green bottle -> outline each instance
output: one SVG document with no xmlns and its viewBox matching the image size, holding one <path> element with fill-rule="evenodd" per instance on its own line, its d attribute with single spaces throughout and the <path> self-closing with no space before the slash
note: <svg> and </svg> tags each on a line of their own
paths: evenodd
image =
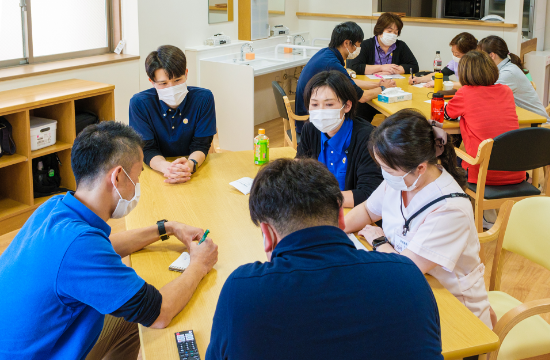
<svg viewBox="0 0 550 360">
<path fill-rule="evenodd" d="M 265 129 L 259 129 L 259 133 L 254 139 L 254 163 L 257 165 L 263 165 L 269 162 L 269 138 L 265 134 Z"/>
</svg>

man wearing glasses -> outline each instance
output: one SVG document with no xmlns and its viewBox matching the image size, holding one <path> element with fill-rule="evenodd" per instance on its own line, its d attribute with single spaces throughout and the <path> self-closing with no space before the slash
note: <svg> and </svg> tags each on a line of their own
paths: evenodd
<svg viewBox="0 0 550 360">
<path fill-rule="evenodd" d="M 148 55 L 145 62 L 146 71 L 153 88 L 135 94 L 130 101 L 129 116 L 129 125 L 139 133 L 145 142 L 143 150 L 145 163 L 165 176 L 165 182 L 174 184 L 189 181 L 192 175 L 205 160 L 216 132 L 216 121 L 214 99 L 213 94 L 209 90 L 197 87 L 187 87 L 186 83 L 187 79 L 186 57 L 180 48 L 169 45 L 163 45 Z M 165 157 L 179 157 L 174 162 L 167 161 Z"/>
</svg>

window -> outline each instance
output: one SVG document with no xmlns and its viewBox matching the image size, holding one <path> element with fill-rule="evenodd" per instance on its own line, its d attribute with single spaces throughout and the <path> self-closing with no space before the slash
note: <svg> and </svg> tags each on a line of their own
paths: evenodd
<svg viewBox="0 0 550 360">
<path fill-rule="evenodd" d="M 112 21 L 113 5 L 120 6 L 120 0 L 0 0 L 0 67 L 35 63 L 102 54 L 110 52 L 116 39 L 112 38 Z M 121 22 L 113 21 L 119 26 Z"/>
</svg>

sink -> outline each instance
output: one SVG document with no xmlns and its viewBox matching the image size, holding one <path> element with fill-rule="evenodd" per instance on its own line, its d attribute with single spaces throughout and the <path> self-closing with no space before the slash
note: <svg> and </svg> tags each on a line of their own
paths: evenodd
<svg viewBox="0 0 550 360">
<path fill-rule="evenodd" d="M 255 69 L 260 69 L 273 66 L 281 65 L 281 64 L 287 62 L 284 60 L 270 59 L 256 58 L 258 59 L 250 60 L 246 60 L 241 62 L 239 59 L 232 59 L 224 61 L 222 62 L 227 63 L 232 63 L 238 65 L 252 66 Z"/>
</svg>

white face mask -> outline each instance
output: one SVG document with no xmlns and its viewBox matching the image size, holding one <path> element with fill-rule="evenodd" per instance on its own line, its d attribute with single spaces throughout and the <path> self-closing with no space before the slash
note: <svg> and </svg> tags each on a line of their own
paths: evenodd
<svg viewBox="0 0 550 360">
<path fill-rule="evenodd" d="M 452 55 L 452 57 L 453 61 L 457 63 L 458 64 L 461 58 L 455 57 L 457 56 Z"/>
<path fill-rule="evenodd" d="M 392 33 L 386 32 L 384 32 L 381 37 L 381 41 L 382 41 L 384 45 L 389 46 L 393 45 L 396 41 L 398 36 Z"/>
<path fill-rule="evenodd" d="M 361 49 L 361 47 L 356 47 L 356 50 L 352 53 L 351 54 L 348 48 L 345 49 L 348 51 L 348 55 L 347 59 L 354 59 L 358 56 L 359 56 Z"/>
<path fill-rule="evenodd" d="M 341 109 L 327 109 L 311 110 L 309 120 L 317 129 L 323 133 L 327 133 L 337 128 L 343 120 L 345 116 L 340 116 L 340 111 L 344 108 L 345 104 Z"/>
<path fill-rule="evenodd" d="M 408 187 L 407 186 L 404 180 L 404 178 L 411 172 L 409 172 L 402 176 L 395 176 L 388 173 L 383 169 L 381 169 L 382 171 L 383 178 L 385 179 L 387 184 L 394 189 L 400 191 L 413 191 L 417 187 L 416 185 L 421 176 L 420 174 L 418 177 L 412 185 Z"/>
<path fill-rule="evenodd" d="M 156 89 L 160 100 L 165 102 L 169 106 L 176 107 L 182 103 L 188 92 L 186 82 L 181 84 L 162 89 Z"/>
<path fill-rule="evenodd" d="M 119 219 L 124 217 L 130 213 L 137 205 L 140 197 L 140 183 L 135 184 L 131 179 L 124 169 L 123 170 L 126 175 L 135 187 L 135 192 L 134 197 L 130 200 L 126 200 L 122 197 L 120 193 L 113 182 L 113 185 L 115 188 L 121 199 L 119 199 L 117 206 L 111 216 L 111 218 L 115 219 Z"/>
</svg>

